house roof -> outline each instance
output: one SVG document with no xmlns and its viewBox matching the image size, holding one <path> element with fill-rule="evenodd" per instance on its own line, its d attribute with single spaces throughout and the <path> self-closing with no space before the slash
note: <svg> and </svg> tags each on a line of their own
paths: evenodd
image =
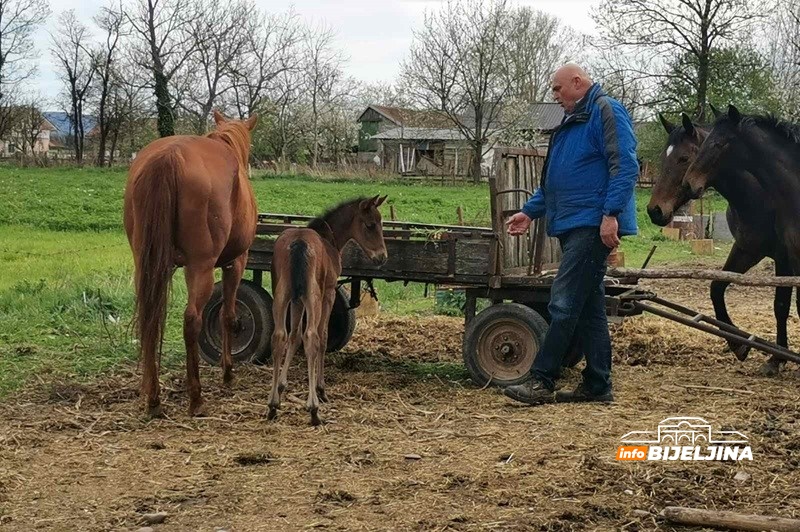
<svg viewBox="0 0 800 532">
<path fill-rule="evenodd" d="M 442 112 L 434 110 L 418 110 L 398 107 L 394 107 L 378 105 L 369 105 L 356 120 L 361 122 L 365 114 L 371 109 L 384 117 L 395 125 L 400 126 L 422 128 L 446 128 L 452 126 L 452 121 Z"/>
<path fill-rule="evenodd" d="M 54 127 L 54 131 L 56 135 L 65 136 L 73 135 L 72 125 L 68 113 L 61 111 L 42 112 L 45 119 L 49 121 Z M 96 127 L 97 123 L 95 117 L 88 115 L 83 115 L 84 132 L 86 136 Z"/>
<path fill-rule="evenodd" d="M 465 138 L 458 129 L 436 128 L 404 127 L 398 127 L 374 135 L 370 138 L 381 140 L 465 140 Z"/>
<path fill-rule="evenodd" d="M 564 115 L 564 109 L 557 103 L 542 102 L 532 103 L 517 127 L 523 129 L 529 129 L 541 131 L 553 131 L 560 125 Z"/>
</svg>

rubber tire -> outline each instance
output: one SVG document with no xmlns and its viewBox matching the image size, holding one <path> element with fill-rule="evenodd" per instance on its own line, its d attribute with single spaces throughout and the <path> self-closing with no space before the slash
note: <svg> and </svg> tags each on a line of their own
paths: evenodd
<svg viewBox="0 0 800 532">
<path fill-rule="evenodd" d="M 262 364 L 269 360 L 271 356 L 270 344 L 274 328 L 272 312 L 272 297 L 263 287 L 249 280 L 242 279 L 237 292 L 237 314 L 241 314 L 244 309 L 245 316 L 250 318 L 248 325 L 252 331 L 252 335 L 247 344 L 232 353 L 234 364 L 251 362 Z M 212 295 L 203 312 L 203 327 L 199 338 L 200 354 L 205 361 L 212 365 L 220 365 L 221 355 L 221 334 L 219 320 L 219 313 L 222 307 L 223 284 L 221 280 L 215 284 Z"/>
<path fill-rule="evenodd" d="M 349 295 L 343 286 L 339 286 L 337 290 L 328 325 L 328 338 L 326 352 L 334 352 L 343 349 L 351 339 L 355 329 L 357 319 L 355 309 L 349 308 L 350 301 Z"/>
<path fill-rule="evenodd" d="M 535 349 L 537 353 L 543 341 L 548 328 L 547 323 L 540 314 L 528 306 L 516 303 L 502 303 L 488 307 L 476 315 L 466 328 L 463 341 L 462 352 L 464 363 L 474 383 L 481 387 L 486 386 L 491 377 L 491 385 L 503 387 L 522 383 L 529 379 L 529 371 L 537 354 L 534 353 L 530 366 L 523 368 L 519 368 L 519 376 L 512 379 L 498 379 L 481 367 L 478 346 L 482 334 L 496 321 L 500 319 L 511 320 L 531 333 L 536 344 Z"/>
</svg>

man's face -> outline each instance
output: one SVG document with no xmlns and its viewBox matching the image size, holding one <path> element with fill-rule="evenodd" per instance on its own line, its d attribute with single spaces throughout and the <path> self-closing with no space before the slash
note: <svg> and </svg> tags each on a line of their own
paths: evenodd
<svg viewBox="0 0 800 532">
<path fill-rule="evenodd" d="M 569 113 L 573 112 L 577 101 L 584 96 L 586 89 L 582 87 L 581 77 L 572 75 L 559 73 L 554 76 L 552 83 L 552 90 L 554 99 Z"/>
</svg>

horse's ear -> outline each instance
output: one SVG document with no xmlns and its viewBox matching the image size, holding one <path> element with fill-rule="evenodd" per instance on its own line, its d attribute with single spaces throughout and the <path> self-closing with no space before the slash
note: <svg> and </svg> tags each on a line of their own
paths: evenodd
<svg viewBox="0 0 800 532">
<path fill-rule="evenodd" d="M 719 117 L 722 113 L 714 105 L 709 102 L 709 106 L 715 118 L 719 118 Z"/>
<path fill-rule="evenodd" d="M 672 133 L 672 132 L 676 127 L 675 125 L 670 122 L 660 113 L 658 113 L 658 116 L 660 121 L 667 133 Z"/>
<path fill-rule="evenodd" d="M 216 108 L 213 112 L 213 115 L 215 123 L 218 126 L 227 121 L 223 114 L 219 112 Z"/>
<path fill-rule="evenodd" d="M 686 113 L 682 113 L 681 115 L 683 127 L 687 134 L 694 135 L 695 131 L 694 125 L 691 120 L 691 119 Z"/>
<path fill-rule="evenodd" d="M 389 195 L 384 195 L 386 196 L 381 197 L 376 201 L 375 206 L 378 207 L 384 203 L 388 196 Z"/>
<path fill-rule="evenodd" d="M 741 115 L 739 111 L 733 104 L 729 104 L 728 111 L 728 116 L 731 121 L 735 124 L 739 123 L 741 119 Z"/>
<path fill-rule="evenodd" d="M 376 196 L 368 199 L 366 199 L 361 201 L 359 205 L 361 209 L 367 211 L 369 210 L 376 205 L 376 203 L 379 197 L 379 195 Z"/>
<path fill-rule="evenodd" d="M 254 130 L 255 126 L 257 125 L 258 119 L 258 115 L 254 113 L 248 119 L 245 123 L 245 124 L 250 131 Z"/>
</svg>

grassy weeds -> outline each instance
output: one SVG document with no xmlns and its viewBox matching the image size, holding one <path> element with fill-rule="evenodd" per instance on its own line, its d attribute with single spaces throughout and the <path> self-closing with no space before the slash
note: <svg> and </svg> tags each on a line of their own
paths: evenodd
<svg viewBox="0 0 800 532">
<path fill-rule="evenodd" d="M 122 199 L 126 173 L 116 170 L 62 168 L 48 169 L 23 169 L 0 167 L 0 396 L 39 374 L 88 376 L 136 359 L 136 348 L 130 327 L 133 298 L 131 256 L 122 227 Z M 261 211 L 314 215 L 343 200 L 358 195 L 387 194 L 400 220 L 449 224 L 457 223 L 456 208 L 461 205 L 469 225 L 489 226 L 488 187 L 478 186 L 445 187 L 387 180 L 383 181 L 321 179 L 302 176 L 256 176 L 252 182 Z M 686 243 L 662 241 L 660 229 L 651 225 L 644 209 L 650 194 L 646 191 L 637 191 L 640 235 L 624 239 L 623 249 L 628 266 L 639 266 L 654 243 L 659 246 L 652 263 L 657 266 L 695 259 Z M 384 311 L 405 314 L 434 313 L 433 289 L 424 299 L 424 285 L 375 282 Z M 166 366 L 183 362 L 181 329 L 182 313 L 186 295 L 181 274 L 175 276 L 164 353 Z M 456 369 L 419 367 L 412 371 L 453 373 Z M 716 210 L 724 209 L 724 203 L 715 197 L 712 202 Z M 717 262 L 726 249 L 717 250 Z"/>
</svg>

